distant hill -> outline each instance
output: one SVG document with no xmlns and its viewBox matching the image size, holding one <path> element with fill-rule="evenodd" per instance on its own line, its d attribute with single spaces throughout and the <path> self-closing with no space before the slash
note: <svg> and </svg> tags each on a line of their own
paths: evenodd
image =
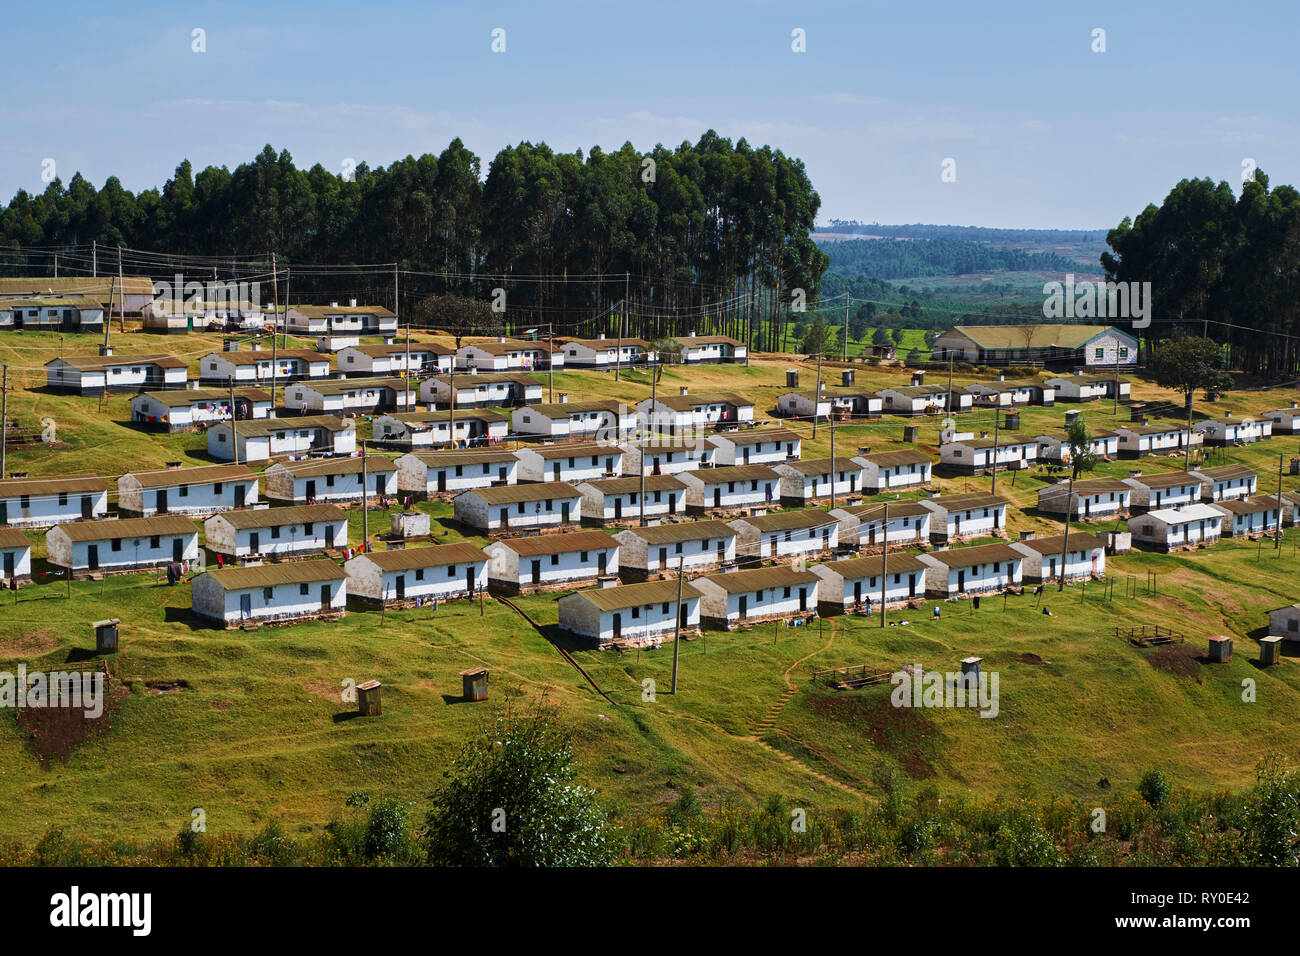
<svg viewBox="0 0 1300 956">
<path fill-rule="evenodd" d="M 1056 255 L 1070 261 L 1075 272 L 1082 268 L 1093 274 L 1100 273 L 1099 257 L 1107 248 L 1105 240 L 1107 229 L 1087 230 L 1017 229 L 929 224 L 911 224 L 893 225 L 831 219 L 829 225 L 816 227 L 813 232 L 813 239 L 825 249 L 833 243 L 862 238 L 917 240 L 954 240 L 973 243 L 996 249 L 1008 249 Z"/>
<path fill-rule="evenodd" d="M 1009 272 L 1042 272 L 1099 271 L 1095 258 L 1090 266 L 1075 258 L 1052 252 L 1039 252 L 1018 248 L 1001 248 L 988 244 L 948 238 L 899 240 L 895 239 L 851 239 L 844 241 L 827 241 L 815 233 L 814 238 L 830 260 L 828 271 L 887 280 Z"/>
</svg>

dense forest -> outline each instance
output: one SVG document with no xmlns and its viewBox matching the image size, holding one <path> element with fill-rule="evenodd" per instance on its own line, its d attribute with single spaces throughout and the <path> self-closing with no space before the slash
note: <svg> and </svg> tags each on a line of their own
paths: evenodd
<svg viewBox="0 0 1300 956">
<path fill-rule="evenodd" d="M 828 227 L 819 227 L 817 231 L 841 234 L 852 234 L 900 239 L 953 239 L 981 243 L 1000 243 L 1069 244 L 1104 241 L 1105 231 L 1028 229 L 928 224 L 921 223 L 894 225 L 875 223 L 864 224 L 854 220 L 831 219 Z"/>
<path fill-rule="evenodd" d="M 495 288 L 505 288 L 508 326 L 551 325 L 557 333 L 585 335 L 618 330 L 615 315 L 628 314 L 625 334 L 653 338 L 694 329 L 743 337 L 752 328 L 758 349 L 779 341 L 794 288 L 815 302 L 826 259 L 809 237 L 821 202 L 800 159 L 708 132 L 697 143 L 639 153 L 629 142 L 615 152 L 557 153 L 544 144 L 521 143 L 498 151 L 483 176 L 480 159 L 456 139 L 438 156 L 407 157 L 384 168 L 359 164 L 352 175 L 295 166 L 292 156 L 266 146 L 256 158 L 235 168 L 179 166 L 163 187 L 132 194 L 113 176 L 98 190 L 78 172 L 65 187 L 57 178 L 36 196 L 21 189 L 0 212 L 0 275 L 49 274 L 60 254 L 65 274 L 88 274 L 92 242 L 110 263 L 118 245 L 131 249 L 132 270 L 169 274 L 172 267 L 201 265 L 219 279 L 264 273 L 274 251 L 278 267 L 291 269 L 294 301 L 317 301 L 348 294 L 374 302 L 404 306 L 446 293 L 487 302 Z M 327 268 L 359 263 L 384 264 L 368 271 Z M 394 294 L 394 263 L 402 274 L 399 293 Z"/>
<path fill-rule="evenodd" d="M 896 279 L 1010 271 L 1070 272 L 1079 270 L 1079 263 L 1052 253 L 1037 253 L 1016 249 L 1000 249 L 970 241 L 950 239 L 860 239 L 819 243 L 829 258 L 829 269 L 848 275 L 860 275 L 883 279 Z"/>
<path fill-rule="evenodd" d="M 1174 187 L 1160 206 L 1150 205 L 1133 220 L 1126 218 L 1106 236 L 1112 251 L 1102 254 L 1102 264 L 1114 280 L 1150 282 L 1153 296 L 1153 324 L 1147 335 L 1156 340 L 1184 333 L 1206 335 L 1227 346 L 1229 366 L 1269 377 L 1293 377 L 1300 368 L 1297 338 L 1300 334 L 1300 193 L 1290 185 L 1270 189 L 1267 176 L 1257 170 L 1253 182 L 1244 183 L 1239 198 L 1228 183 L 1205 179 L 1183 180 Z"/>
</svg>

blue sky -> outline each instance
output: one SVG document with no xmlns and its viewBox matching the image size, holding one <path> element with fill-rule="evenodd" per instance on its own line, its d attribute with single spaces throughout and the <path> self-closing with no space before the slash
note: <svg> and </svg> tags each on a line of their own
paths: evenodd
<svg viewBox="0 0 1300 956">
<path fill-rule="evenodd" d="M 374 2 L 118 3 L 10 4 L 4 11 L 7 63 L 0 117 L 0 197 L 42 189 L 42 160 L 52 158 L 64 183 L 78 169 L 98 186 L 114 173 L 132 190 L 162 184 L 181 159 L 234 167 L 268 143 L 289 150 L 299 165 L 340 169 L 347 158 L 381 166 L 408 154 L 437 153 L 457 135 L 487 163 L 501 146 L 523 140 L 548 142 L 557 151 L 692 141 L 708 128 L 803 157 L 823 201 L 821 218 L 1017 227 L 1106 228 L 1161 197 L 1181 178 L 1207 176 L 1239 184 L 1243 159 L 1254 159 L 1275 184 L 1300 182 L 1295 9 L 1284 3 L 751 2 L 645 0 L 639 3 L 538 0 L 526 3 Z M 1091 52 L 1093 28 L 1106 30 L 1106 53 Z M 491 52 L 491 31 L 506 30 L 506 52 Z M 806 31 L 806 53 L 792 52 L 791 30 Z M 206 30 L 206 53 L 191 51 L 194 28 Z M 941 163 L 956 160 L 956 182 L 941 182 Z"/>
</svg>

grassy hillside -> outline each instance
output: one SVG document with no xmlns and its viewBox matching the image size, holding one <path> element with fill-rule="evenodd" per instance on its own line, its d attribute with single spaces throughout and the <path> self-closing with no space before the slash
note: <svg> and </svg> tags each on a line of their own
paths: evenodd
<svg viewBox="0 0 1300 956">
<path fill-rule="evenodd" d="M 212 830 L 253 830 L 271 816 L 292 827 L 318 827 L 354 789 L 422 802 L 486 706 L 459 703 L 461 669 L 489 666 L 492 697 L 547 698 L 574 732 L 585 778 L 609 800 L 628 807 L 660 806 L 692 787 L 706 803 L 780 795 L 793 805 L 851 805 L 878 793 L 871 780 L 883 766 L 944 792 L 1087 796 L 1103 777 L 1119 788 L 1159 765 L 1178 783 L 1203 791 L 1245 785 L 1256 760 L 1270 749 L 1297 753 L 1286 719 L 1300 706 L 1300 669 L 1294 660 L 1264 672 L 1252 664 L 1265 610 L 1295 601 L 1300 531 L 1289 531 L 1281 554 L 1236 541 L 1177 557 L 1134 553 L 1111 560 L 1115 598 L 1104 601 L 1101 585 L 984 601 L 978 613 L 966 602 L 891 614 L 883 631 L 877 618 L 839 617 L 805 629 L 766 625 L 732 633 L 712 632 L 681 647 L 679 694 L 669 695 L 673 649 L 624 653 L 573 649 L 577 660 L 615 703 L 598 696 L 547 640 L 505 604 L 492 600 L 389 613 L 351 612 L 343 621 L 225 632 L 199 626 L 189 615 L 189 585 L 167 586 L 152 575 L 122 575 L 95 582 L 45 583 L 0 595 L 0 670 L 82 667 L 94 640 L 88 623 L 110 615 L 122 618 L 123 650 L 109 661 L 121 694 L 107 724 L 61 757 L 42 759 L 25 723 L 10 710 L 0 716 L 0 837 L 33 840 L 51 821 L 98 836 L 169 837 L 201 806 Z M 158 436 L 128 426 L 128 399 L 56 396 L 39 390 L 11 393 L 8 412 L 25 427 L 54 417 L 61 445 L 11 452 L 8 468 L 39 474 L 116 474 L 173 460 L 206 461 L 200 435 Z M 888 686 L 841 693 L 810 684 L 812 669 L 856 664 L 950 670 L 971 653 L 1000 674 L 1001 714 L 988 721 L 969 711 L 898 711 L 887 705 Z M 769 422 L 792 360 L 780 355 L 749 366 L 667 371 L 661 391 L 723 387 L 750 395 Z M 1228 665 L 1206 665 L 1179 653 L 1134 649 L 1113 634 L 1115 625 L 1156 623 L 1184 630 L 1198 654 L 1211 634 L 1233 635 L 1237 653 Z M 555 391 L 636 401 L 651 391 L 643 373 L 564 373 L 555 375 Z M 29 334 L 0 338 L 0 355 L 21 387 L 40 386 L 38 370 L 59 345 Z M 836 428 L 836 454 L 891 447 L 901 441 L 903 421 L 887 418 Z M 383 680 L 384 716 L 351 720 L 339 695 L 343 680 Z M 1226 455 L 1261 471 L 1261 492 L 1275 489 L 1278 458 L 1298 453 L 1289 436 Z M 185 352 L 195 361 L 216 338 L 120 336 L 119 352 Z M 1003 473 L 996 489 L 1026 509 L 1050 475 Z M 1230 394 L 1214 411 L 1250 412 L 1289 403 L 1291 392 Z M 519 606 L 556 636 L 554 594 L 522 598 Z M 1024 410 L 1021 432 L 1060 427 L 1066 406 Z M 1125 406 L 1080 405 L 1090 426 L 1103 429 L 1128 418 Z M 1103 463 L 1100 474 L 1179 469 L 1182 459 Z M 793 422 L 805 438 L 805 458 L 829 453 L 829 429 Z M 901 368 L 858 369 L 858 383 L 875 387 L 907 381 Z M 1059 522 L 1013 510 L 1010 528 L 1059 532 Z M 447 541 L 462 538 L 445 505 L 424 505 Z M 939 479 L 944 490 L 990 488 L 990 478 Z M 958 423 L 969 431 L 991 428 L 991 412 L 973 412 Z M 922 447 L 937 448 L 939 422 L 920 420 Z M 1149 571 L 1156 572 L 1158 593 L 1125 597 L 1130 577 L 1142 592 Z M 1161 389 L 1136 381 L 1135 398 L 1169 398 Z M 1255 703 L 1242 702 L 1242 680 L 1258 684 Z M 656 682 L 654 700 L 642 699 L 646 679 Z M 387 527 L 387 515 L 375 512 L 370 527 Z"/>
</svg>

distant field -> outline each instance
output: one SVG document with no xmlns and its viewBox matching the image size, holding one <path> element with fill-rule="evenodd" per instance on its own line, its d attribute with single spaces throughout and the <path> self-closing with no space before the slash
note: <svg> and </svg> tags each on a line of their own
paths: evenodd
<svg viewBox="0 0 1300 956">
<path fill-rule="evenodd" d="M 895 766 L 915 785 L 977 795 L 1089 796 L 1103 777 L 1115 788 L 1131 787 L 1146 769 L 1160 766 L 1179 784 L 1201 792 L 1246 785 L 1256 760 L 1270 749 L 1297 755 L 1291 719 L 1300 707 L 1300 669 L 1294 660 L 1263 672 L 1252 664 L 1265 610 L 1297 601 L 1300 531 L 1289 530 L 1281 554 L 1252 543 L 1223 543 L 1210 550 L 1170 556 L 1137 553 L 1112 559 L 1113 601 L 1098 584 L 1003 599 L 946 603 L 937 621 L 926 606 L 888 615 L 898 625 L 881 630 L 877 618 L 839 617 L 805 629 L 766 625 L 734 633 L 711 632 L 682 646 L 680 694 L 670 696 L 672 648 L 623 654 L 576 649 L 576 658 L 617 705 L 599 697 L 540 634 L 496 600 L 388 613 L 352 612 L 342 621 L 227 633 L 198 626 L 189 615 L 189 586 L 158 584 L 154 575 L 116 575 L 99 582 L 49 583 L 0 594 L 0 669 L 67 667 L 94 645 L 89 623 L 109 615 L 122 618 L 123 651 L 109 662 L 126 693 L 107 727 L 61 759 L 41 762 L 11 709 L 0 718 L 0 837 L 33 840 L 53 821 L 92 836 L 169 837 L 202 806 L 211 829 L 250 831 L 272 816 L 291 828 L 318 828 L 355 789 L 422 804 L 485 707 L 458 703 L 462 668 L 489 666 L 492 698 L 547 699 L 574 733 L 585 780 L 615 805 L 641 809 L 670 802 L 689 786 L 707 803 L 782 795 L 796 805 L 843 806 L 874 797 L 873 770 Z M 94 472 L 114 478 L 127 470 L 206 460 L 202 435 L 159 436 L 130 427 L 126 396 L 92 399 L 26 391 L 10 393 L 9 414 L 25 426 L 54 417 L 61 445 L 10 452 L 8 468 L 46 475 Z M 893 669 L 912 663 L 948 671 L 972 653 L 1001 675 L 1001 715 L 991 721 L 963 711 L 902 712 L 887 706 L 888 687 L 838 693 L 810 685 L 812 669 L 854 664 Z M 788 355 L 756 358 L 750 366 L 666 370 L 659 390 L 725 388 L 753 397 L 761 419 L 773 422 L 786 368 L 797 367 L 807 388 L 815 367 Z M 1113 627 L 1141 622 L 1182 629 L 1199 652 L 1214 633 L 1234 636 L 1237 651 L 1228 665 L 1177 665 L 1115 637 Z M 637 401 L 651 392 L 645 373 L 562 372 L 553 377 L 555 392 Z M 11 364 L 11 386 L 38 387 L 58 340 L 0 335 L 0 359 Z M 904 421 L 893 417 L 836 427 L 836 455 L 900 446 Z M 1300 452 L 1288 436 L 1222 455 L 1259 470 L 1261 492 L 1275 491 L 1278 460 Z M 115 335 L 119 351 L 199 354 L 219 345 L 217 337 Z M 383 680 L 385 713 L 377 719 L 344 719 L 341 681 Z M 1290 403 L 1295 391 L 1231 393 L 1212 410 L 1242 414 Z M 1031 472 L 997 476 L 997 490 L 1022 510 L 1052 476 Z M 1070 405 L 1023 410 L 1021 433 L 1059 428 Z M 1128 419 L 1127 407 L 1098 402 L 1079 406 L 1090 428 L 1108 428 Z M 1182 457 L 1102 464 L 1098 474 L 1181 470 Z M 829 428 L 785 421 L 803 435 L 805 458 L 829 454 Z M 905 369 L 858 368 L 857 383 L 873 388 L 907 382 Z M 545 626 L 556 623 L 555 594 L 523 598 L 519 605 Z M 1014 509 L 1009 529 L 1059 533 L 1061 523 Z M 463 538 L 444 505 L 425 505 L 445 541 Z M 937 480 L 945 491 L 989 489 L 986 477 Z M 963 430 L 992 430 L 991 411 L 960 416 Z M 919 419 L 921 447 L 937 448 L 939 422 Z M 787 677 L 795 692 L 768 731 L 755 731 L 787 691 Z M 1137 379 L 1133 397 L 1169 399 L 1171 394 Z M 1242 680 L 1257 682 L 1257 702 L 1242 702 Z M 148 683 L 185 681 L 185 687 L 159 694 Z M 1148 572 L 1156 572 L 1158 594 L 1143 593 Z M 641 698 L 646 678 L 656 681 L 655 700 Z M 387 526 L 387 515 L 374 511 L 370 528 Z M 360 535 L 360 511 L 351 510 L 353 535 Z"/>
</svg>

